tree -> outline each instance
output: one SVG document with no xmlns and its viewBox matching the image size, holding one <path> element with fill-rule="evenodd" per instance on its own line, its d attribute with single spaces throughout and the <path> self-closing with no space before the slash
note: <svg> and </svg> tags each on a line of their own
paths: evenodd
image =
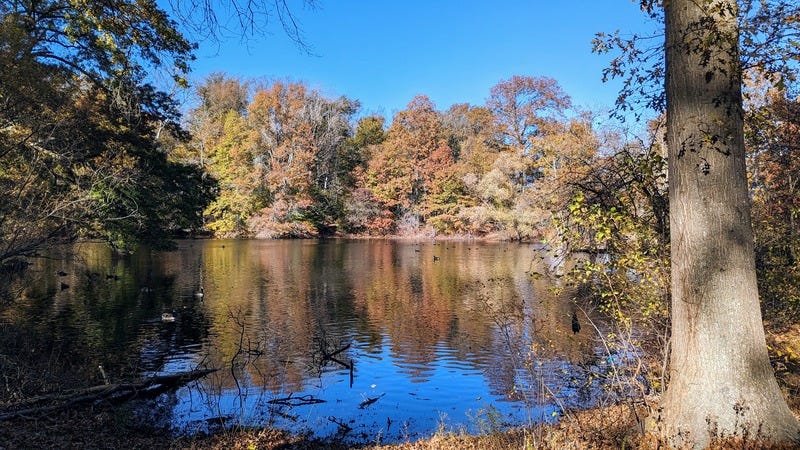
<svg viewBox="0 0 800 450">
<path fill-rule="evenodd" d="M 427 208 L 432 200 L 430 196 L 436 189 L 436 185 L 447 177 L 447 170 L 454 164 L 452 150 L 448 144 L 441 121 L 441 113 L 435 109 L 435 105 L 425 96 L 416 96 L 408 105 L 406 109 L 396 114 L 390 127 L 385 141 L 373 148 L 372 155 L 363 178 L 365 186 L 379 202 L 397 218 L 403 218 L 408 221 L 408 225 L 414 227 L 428 218 L 426 213 L 430 213 L 436 208 Z"/>
<path fill-rule="evenodd" d="M 662 404 L 664 424 L 661 435 L 677 445 L 706 446 L 713 431 L 724 437 L 741 435 L 780 442 L 800 443 L 800 426 L 786 405 L 769 364 L 758 298 L 745 164 L 741 86 L 742 69 L 739 50 L 739 12 L 736 0 L 671 0 L 665 3 L 667 136 L 669 167 L 672 280 L 672 343 L 670 379 Z"/>
<path fill-rule="evenodd" d="M 345 98 L 329 99 L 302 83 L 276 82 L 256 92 L 248 108 L 248 120 L 254 136 L 253 157 L 248 164 L 263 173 L 260 182 L 266 195 L 264 206 L 252 216 L 249 225 L 251 232 L 263 237 L 314 236 L 335 231 L 342 212 L 341 194 L 346 184 L 339 167 L 343 162 L 341 148 L 351 133 L 350 119 L 359 106 L 357 102 Z"/>
<path fill-rule="evenodd" d="M 149 74 L 156 70 L 168 70 L 180 84 L 192 58 L 192 45 L 177 32 L 175 25 L 153 1 L 77 2 L 52 0 L 32 2 L 3 2 L 0 6 L 0 184 L 2 198 L 11 199 L 0 208 L 0 240 L 4 243 L 0 259 L 28 255 L 45 245 L 72 240 L 80 236 L 106 239 L 119 248 L 129 249 L 135 242 L 148 241 L 163 244 L 168 230 L 196 227 L 210 187 L 193 168 L 171 161 L 169 155 L 175 142 L 185 136 L 178 124 L 178 111 L 174 101 L 151 84 Z"/>
<path fill-rule="evenodd" d="M 303 34 L 297 18 L 285 0 L 168 0 L 174 13 L 193 34 L 201 38 L 209 38 L 213 40 L 219 40 L 226 37 L 229 33 L 242 39 L 258 34 L 265 35 L 269 33 L 269 27 L 272 20 L 277 19 L 286 35 L 304 50 L 309 51 L 310 47 L 303 38 Z M 303 0 L 303 5 L 310 8 L 316 7 L 316 0 Z"/>
<path fill-rule="evenodd" d="M 571 101 L 554 79 L 545 77 L 533 77 L 516 75 L 508 80 L 504 80 L 491 88 L 490 97 L 486 106 L 493 112 L 503 142 L 507 145 L 522 151 L 529 150 L 531 138 L 546 133 L 550 125 L 556 122 L 567 108 L 571 105 Z"/>
<path fill-rule="evenodd" d="M 385 141 L 384 118 L 380 116 L 368 116 L 359 121 L 354 135 L 346 140 L 341 147 L 339 157 L 339 177 L 345 187 L 346 193 L 342 220 L 343 231 L 351 233 L 362 233 L 367 231 L 369 225 L 375 223 L 375 219 L 381 215 L 380 207 L 370 193 L 364 186 L 364 175 L 373 148 Z M 383 232 L 383 226 L 378 228 Z"/>
<path fill-rule="evenodd" d="M 794 0 L 738 0 L 740 57 L 742 70 L 746 72 L 756 68 L 760 73 L 774 75 L 781 85 L 786 86 L 796 82 L 800 51 L 797 40 L 800 35 L 800 5 Z M 624 113 L 633 112 L 637 120 L 641 118 L 644 111 L 651 110 L 662 114 L 666 108 L 663 82 L 665 71 L 663 47 L 650 46 L 651 42 L 663 40 L 661 29 L 652 35 L 635 34 L 625 37 L 618 30 L 611 34 L 600 32 L 593 41 L 593 51 L 600 54 L 612 52 L 618 53 L 603 71 L 603 80 L 623 78 L 623 84 L 616 101 L 616 108 L 612 114 L 623 120 L 627 119 Z M 664 23 L 662 0 L 639 0 L 642 10 L 655 22 Z"/>
<path fill-rule="evenodd" d="M 786 98 L 786 94 L 762 82 L 756 85 L 766 94 L 757 103 L 750 100 L 747 107 L 746 137 L 753 204 L 753 220 L 756 244 L 756 263 L 762 302 L 770 306 L 764 310 L 768 319 L 793 320 L 800 305 L 800 226 L 797 219 L 800 212 L 800 161 L 797 157 L 797 152 L 800 147 L 800 102 Z"/>
<path fill-rule="evenodd" d="M 211 220 L 207 225 L 218 237 L 232 237 L 245 236 L 249 233 L 247 222 L 254 213 L 268 202 L 266 184 L 260 165 L 253 168 L 253 155 L 254 147 L 251 130 L 247 126 L 246 119 L 235 110 L 228 110 L 222 120 L 222 129 L 217 144 L 209 149 L 208 167 L 219 183 L 219 190 L 216 197 L 205 212 Z M 195 141 L 204 139 L 196 134 Z"/>
<path fill-rule="evenodd" d="M 187 119 L 189 130 L 192 134 L 191 148 L 186 151 L 181 155 L 184 160 L 197 164 L 205 170 L 206 160 L 213 157 L 214 147 L 219 144 L 223 131 L 228 113 L 232 111 L 242 116 L 246 115 L 247 106 L 249 102 L 249 83 L 230 77 L 224 73 L 217 72 L 210 74 L 194 88 L 197 96 L 197 105 L 189 111 Z"/>
</svg>

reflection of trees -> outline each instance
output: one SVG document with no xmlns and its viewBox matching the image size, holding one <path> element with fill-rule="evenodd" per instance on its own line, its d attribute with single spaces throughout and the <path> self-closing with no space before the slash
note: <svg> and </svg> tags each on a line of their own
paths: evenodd
<svg viewBox="0 0 800 450">
<path fill-rule="evenodd" d="M 343 246 L 335 243 L 300 241 L 229 241 L 225 245 L 208 243 L 203 252 L 201 269 L 204 277 L 206 311 L 212 324 L 210 332 L 213 337 L 208 346 L 209 365 L 232 369 L 220 380 L 225 387 L 236 387 L 238 377 L 247 377 L 250 382 L 263 386 L 273 392 L 292 392 L 301 390 L 306 379 L 314 372 L 311 367 L 314 355 L 327 340 L 339 341 L 349 327 L 348 319 L 352 317 L 348 281 L 343 272 Z"/>
<path fill-rule="evenodd" d="M 355 299 L 356 307 L 374 324 L 379 325 L 384 333 L 391 338 L 393 355 L 412 371 L 412 376 L 423 376 L 423 372 L 430 369 L 429 364 L 436 359 L 435 346 L 447 336 L 452 318 L 452 295 L 444 296 L 447 286 L 431 280 L 436 270 L 432 256 L 413 252 L 413 248 L 403 244 L 387 241 L 380 241 L 371 245 L 371 251 L 357 260 L 352 258 L 348 266 L 357 293 Z"/>
<path fill-rule="evenodd" d="M 525 309 L 534 304 L 537 316 L 546 302 L 538 300 L 548 292 L 546 284 L 531 284 L 531 278 L 525 274 L 536 257 L 528 247 L 491 244 L 459 243 L 415 244 L 388 241 L 371 243 L 352 255 L 349 265 L 354 288 L 356 309 L 384 331 L 392 343 L 395 357 L 414 377 L 423 378 L 440 355 L 436 353 L 443 345 L 453 350 L 460 359 L 484 368 L 494 391 L 504 394 L 514 391 L 515 375 L 524 363 L 520 357 L 533 334 L 532 323 Z"/>
<path fill-rule="evenodd" d="M 381 353 L 385 341 L 400 370 L 417 382 L 426 379 L 444 358 L 453 358 L 484 371 L 494 394 L 506 395 L 530 381 L 534 360 L 549 361 L 569 354 L 570 361 L 579 361 L 588 348 L 588 333 L 573 335 L 569 325 L 572 308 L 568 296 L 554 297 L 547 277 L 536 279 L 528 274 L 543 270 L 531 246 L 465 243 L 416 243 L 385 241 L 183 241 L 179 252 L 152 254 L 146 251 L 124 259 L 115 259 L 103 246 L 81 246 L 81 257 L 64 266 L 60 260 L 41 261 L 40 273 L 53 274 L 62 269 L 70 273 L 62 279 L 71 287 L 61 292 L 54 274 L 28 289 L 32 298 L 51 298 L 53 302 L 23 301 L 14 309 L 19 321 L 45 315 L 54 341 L 73 342 L 75 349 L 88 349 L 82 359 L 87 375 L 97 377 L 97 363 L 124 371 L 134 358 L 138 369 L 156 370 L 166 365 L 174 371 L 176 360 L 223 369 L 206 382 L 206 388 L 220 391 L 255 385 L 273 393 L 302 391 L 319 370 L 319 350 L 327 344 L 327 352 L 351 342 L 353 351 Z M 179 319 L 173 324 L 160 323 L 160 314 L 167 309 Z M 203 286 L 203 299 L 194 295 Z M 342 353 L 340 360 L 349 361 L 351 357 Z"/>
<path fill-rule="evenodd" d="M 465 257 L 461 248 L 463 263 L 455 268 L 454 276 L 458 277 L 458 284 L 462 287 L 456 307 L 456 317 L 463 317 L 465 307 L 477 315 L 466 320 L 458 320 L 464 326 L 469 326 L 483 347 L 481 361 L 476 361 L 484 370 L 494 394 L 516 396 L 545 391 L 543 384 L 553 391 L 563 380 L 563 372 L 556 366 L 573 367 L 559 362 L 565 358 L 572 363 L 583 362 L 591 351 L 592 330 L 576 335 L 571 331 L 571 315 L 576 307 L 572 300 L 575 294 L 571 289 L 554 289 L 558 280 L 534 275 L 547 273 L 539 252 L 528 246 L 508 246 L 500 244 L 488 244 L 482 247 L 469 247 Z M 529 391 L 520 393 L 520 389 Z"/>
<path fill-rule="evenodd" d="M 204 275 L 205 308 L 211 325 L 210 333 L 212 338 L 208 345 L 209 365 L 233 369 L 222 381 L 225 386 L 232 387 L 237 383 L 235 376 L 243 377 L 242 368 L 255 384 L 261 384 L 276 392 L 282 389 L 297 390 L 302 386 L 305 371 L 299 356 L 310 347 L 313 336 L 313 327 L 308 306 L 310 275 L 303 264 L 315 250 L 315 246 L 277 245 L 273 242 L 230 241 L 224 246 L 210 241 L 203 248 L 200 268 L 195 271 Z"/>
<path fill-rule="evenodd" d="M 501 318 L 505 325 L 516 327 L 516 336 L 530 335 L 522 318 L 522 288 L 526 297 L 532 288 L 528 278 L 514 279 L 520 265 L 530 266 L 530 258 L 508 254 L 506 246 L 456 243 L 418 245 L 393 241 L 317 242 L 227 242 L 225 249 L 218 243 L 207 243 L 201 259 L 203 272 L 206 297 L 205 307 L 211 323 L 210 366 L 246 368 L 249 379 L 274 391 L 299 391 L 309 373 L 310 356 L 320 348 L 320 338 L 339 344 L 349 336 L 357 336 L 359 348 L 369 351 L 378 350 L 384 334 L 392 345 L 391 352 L 402 369 L 417 379 L 423 379 L 440 357 L 442 348 L 454 352 L 456 357 L 479 366 L 512 367 L 506 340 L 499 336 L 489 314 L 501 307 L 514 314 Z M 499 383 L 505 392 L 513 388 L 513 373 L 512 377 Z M 236 386 L 236 380 L 231 377 L 222 381 L 229 387 Z"/>
<path fill-rule="evenodd" d="M 149 250 L 143 249 L 133 256 L 117 257 L 103 244 L 85 243 L 60 252 L 54 249 L 48 257 L 34 260 L 34 266 L 15 282 L 14 303 L 3 310 L 3 321 L 21 332 L 37 336 L 26 345 L 34 355 L 47 355 L 51 361 L 44 363 L 40 370 L 62 370 L 61 379 L 74 379 L 77 384 L 84 385 L 103 381 L 98 366 L 102 365 L 105 373 L 115 382 L 136 377 L 140 371 L 157 368 L 176 348 L 197 340 L 203 329 L 195 324 L 180 323 L 167 330 L 158 319 L 165 303 L 171 302 L 170 287 L 175 280 L 158 267 L 159 258 L 154 258 Z M 158 288 L 144 293 L 139 288 L 146 285 Z M 140 352 L 143 347 L 154 351 Z M 66 273 L 60 277 L 57 272 Z"/>
</svg>

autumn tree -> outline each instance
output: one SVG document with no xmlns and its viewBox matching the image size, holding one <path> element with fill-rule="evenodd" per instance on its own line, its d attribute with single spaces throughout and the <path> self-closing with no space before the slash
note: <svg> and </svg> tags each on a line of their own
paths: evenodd
<svg viewBox="0 0 800 450">
<path fill-rule="evenodd" d="M 573 269 L 563 271 L 568 280 L 582 286 L 600 312 L 610 318 L 603 342 L 610 352 L 625 354 L 628 362 L 615 368 L 615 382 L 606 386 L 620 394 L 629 395 L 633 392 L 643 396 L 664 390 L 666 374 L 664 370 L 668 350 L 669 310 L 669 242 L 665 147 L 663 143 L 663 120 L 653 120 L 648 125 L 646 134 L 638 136 L 616 127 L 600 129 L 581 145 L 571 145 L 578 160 L 568 159 L 554 168 L 564 178 L 556 184 L 549 180 L 550 174 L 542 176 L 543 185 L 549 186 L 544 195 L 552 205 L 551 219 L 555 230 L 547 240 L 556 256 L 577 251 L 580 255 Z M 597 146 L 595 152 L 580 151 L 589 141 Z M 555 270 L 563 270 L 566 266 L 556 265 Z"/>
<path fill-rule="evenodd" d="M 440 115 L 435 106 L 427 97 L 417 96 L 408 105 L 406 109 L 396 114 L 388 131 L 386 140 L 373 148 L 371 158 L 363 177 L 364 185 L 383 206 L 384 210 L 395 220 L 403 219 L 408 227 L 415 228 L 432 214 L 425 210 L 435 187 L 445 176 L 446 171 L 453 163 L 452 150 L 448 144 L 441 122 Z"/>
<path fill-rule="evenodd" d="M 457 104 L 450 107 L 442 116 L 443 129 L 447 137 L 459 170 L 459 174 L 468 188 L 472 187 L 490 170 L 494 161 L 505 147 L 499 135 L 493 113 L 486 106 L 477 106 L 466 104 Z"/>
<path fill-rule="evenodd" d="M 604 75 L 626 79 L 618 99 L 618 112 L 644 105 L 659 111 L 667 110 L 667 140 L 669 151 L 670 220 L 672 275 L 672 340 L 669 385 L 664 399 L 662 435 L 677 444 L 701 446 L 707 444 L 714 430 L 725 437 L 737 434 L 756 439 L 796 442 L 799 429 L 778 389 L 767 356 L 759 307 L 745 166 L 742 118 L 742 72 L 754 68 L 770 77 L 778 76 L 782 84 L 791 84 L 800 54 L 794 42 L 798 29 L 796 18 L 800 10 L 796 2 L 781 0 L 672 1 L 662 2 L 644 0 L 639 3 L 656 20 L 664 20 L 667 38 L 663 53 L 642 45 L 643 36 L 598 35 L 594 49 L 603 52 L 616 47 L 619 51 Z M 659 88 L 666 73 L 665 89 Z"/>
<path fill-rule="evenodd" d="M 503 80 L 492 88 L 486 105 L 494 114 L 500 136 L 505 144 L 522 151 L 529 150 L 531 138 L 546 133 L 551 125 L 556 124 L 563 115 L 564 111 L 571 105 L 571 101 L 554 79 L 545 77 L 534 77 L 516 75 L 507 80 Z"/>
<path fill-rule="evenodd" d="M 383 143 L 386 139 L 386 132 L 384 129 L 384 118 L 380 116 L 368 116 L 359 120 L 353 135 L 345 140 L 340 148 L 338 169 L 340 173 L 338 176 L 348 185 L 352 186 L 355 180 L 352 177 L 354 172 L 360 168 L 365 168 L 370 156 L 370 147 Z"/>
<path fill-rule="evenodd" d="M 501 81 L 491 89 L 487 107 L 493 112 L 500 139 L 507 147 L 507 151 L 500 157 L 508 161 L 503 164 L 507 169 L 516 168 L 505 173 L 521 192 L 541 174 L 542 158 L 549 156 L 554 160 L 554 156 L 544 152 L 552 147 L 545 145 L 533 146 L 534 141 L 562 131 L 566 110 L 571 106 L 571 100 L 554 79 L 543 77 L 514 76 L 508 80 Z"/>
<path fill-rule="evenodd" d="M 661 434 L 675 444 L 705 446 L 714 430 L 723 437 L 736 436 L 797 443 L 798 427 L 778 389 L 767 356 L 757 290 L 743 141 L 742 72 L 753 68 L 785 85 L 793 84 L 800 53 L 795 43 L 800 5 L 787 0 L 720 0 L 660 2 L 641 0 L 642 8 L 654 19 L 665 23 L 666 43 L 661 51 L 642 44 L 648 37 L 598 34 L 594 49 L 603 52 L 616 48 L 619 52 L 603 75 L 626 79 L 618 99 L 618 114 L 644 106 L 667 113 L 667 139 L 669 160 L 672 323 L 670 382 L 664 399 Z"/>
<path fill-rule="evenodd" d="M 215 146 L 208 148 L 207 165 L 209 172 L 218 180 L 219 189 L 216 197 L 204 212 L 209 219 L 207 227 L 219 237 L 235 237 L 246 236 L 250 233 L 248 222 L 252 215 L 269 202 L 263 165 L 253 165 L 255 147 L 252 132 L 245 117 L 233 110 L 229 110 L 218 119 L 221 123 Z M 203 140 L 202 136 L 195 136 L 195 140 Z"/>
<path fill-rule="evenodd" d="M 380 116 L 368 116 L 360 120 L 353 136 L 347 139 L 343 144 L 340 151 L 340 178 L 346 187 L 347 198 L 344 202 L 343 219 L 343 231 L 350 233 L 359 233 L 372 232 L 380 234 L 387 232 L 393 227 L 393 222 L 384 220 L 381 216 L 383 212 L 378 202 L 364 183 L 366 170 L 374 148 L 386 140 L 386 132 L 384 128 L 384 118 Z"/>
<path fill-rule="evenodd" d="M 536 182 L 531 186 L 531 195 L 537 197 L 538 214 L 544 221 L 550 221 L 550 213 L 556 211 L 564 211 L 573 194 L 575 185 L 595 168 L 601 147 L 600 136 L 593 125 L 594 115 L 587 113 L 582 117 L 576 117 L 564 120 L 551 126 L 551 131 L 532 139 L 531 152 L 537 156 L 534 166 L 537 174 Z"/>
<path fill-rule="evenodd" d="M 756 264 L 760 292 L 766 317 L 774 322 L 789 323 L 796 317 L 800 300 L 799 286 L 800 236 L 798 221 L 800 185 L 797 174 L 799 170 L 796 153 L 800 145 L 800 107 L 791 93 L 775 80 L 771 80 L 757 71 L 750 71 L 745 81 L 745 137 L 751 198 L 753 202 L 753 220 L 756 249 Z"/>
<path fill-rule="evenodd" d="M 245 116 L 249 100 L 249 84 L 220 72 L 215 72 L 205 77 L 194 89 L 197 98 L 196 104 L 187 114 L 188 129 L 192 134 L 191 144 L 185 147 L 181 155 L 182 159 L 195 163 L 205 169 L 208 158 L 214 158 L 213 151 L 224 133 L 224 124 L 229 113 L 234 112 L 241 116 Z"/>
<path fill-rule="evenodd" d="M 449 229 L 462 233 L 485 235 L 503 230 L 503 224 L 498 220 L 492 195 L 486 193 L 487 176 L 493 169 L 495 162 L 507 148 L 501 137 L 493 112 L 487 107 L 464 104 L 457 104 L 450 107 L 442 116 L 443 125 L 455 159 L 451 176 L 459 179 L 460 183 L 451 182 L 450 197 L 454 199 L 454 204 L 457 208 L 456 218 L 450 217 Z M 501 175 L 498 183 L 506 182 Z M 514 189 L 508 189 L 509 195 Z"/>
<path fill-rule="evenodd" d="M 474 118 L 479 114 L 490 122 L 475 122 L 483 131 L 473 139 L 464 141 L 467 150 L 472 150 L 461 155 L 461 146 L 457 148 L 464 164 L 470 160 L 482 162 L 480 169 L 466 172 L 463 178 L 467 192 L 474 198 L 474 204 L 466 207 L 462 213 L 473 231 L 489 232 L 506 239 L 530 239 L 539 234 L 535 211 L 537 204 L 543 206 L 531 188 L 541 175 L 542 151 L 567 152 L 567 147 L 557 149 L 551 145 L 534 145 L 534 141 L 545 139 L 564 130 L 565 113 L 570 104 L 570 99 L 552 78 L 517 76 L 500 82 L 492 88 L 485 108 L 470 110 Z M 456 135 L 455 142 L 460 145 L 463 138 Z"/>
<path fill-rule="evenodd" d="M 264 236 L 309 236 L 334 230 L 342 208 L 340 195 L 344 185 L 339 168 L 341 160 L 340 148 L 351 133 L 350 119 L 358 107 L 358 103 L 343 97 L 331 100 L 301 83 L 276 82 L 255 93 L 253 100 L 248 107 L 248 118 L 254 137 L 252 166 L 263 172 L 265 205 L 250 221 L 251 232 Z"/>
<path fill-rule="evenodd" d="M 672 332 L 670 380 L 663 401 L 664 437 L 677 445 L 706 446 L 713 431 L 724 437 L 740 434 L 780 442 L 800 442 L 800 426 L 786 405 L 769 364 L 758 297 L 745 163 L 741 86 L 742 70 L 739 48 L 739 9 L 735 0 L 675 1 L 665 2 L 667 139 L 669 156 L 670 216 L 672 277 Z"/>
</svg>

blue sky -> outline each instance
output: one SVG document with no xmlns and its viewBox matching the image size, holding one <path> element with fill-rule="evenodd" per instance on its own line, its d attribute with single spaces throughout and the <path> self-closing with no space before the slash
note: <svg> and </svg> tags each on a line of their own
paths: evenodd
<svg viewBox="0 0 800 450">
<path fill-rule="evenodd" d="M 483 104 L 492 86 L 514 75 L 548 76 L 556 79 L 577 104 L 594 109 L 608 108 L 613 105 L 619 85 L 601 82 L 602 70 L 610 58 L 592 54 L 590 43 L 596 32 L 620 30 L 624 33 L 642 32 L 658 27 L 638 10 L 638 0 L 566 0 L 559 2 L 540 0 L 405 0 L 319 0 L 318 8 L 311 10 L 295 1 L 295 11 L 308 44 L 312 47 L 314 55 L 304 53 L 273 23 L 271 36 L 256 36 L 245 42 L 237 38 L 224 39 L 219 43 L 201 42 L 192 76 L 196 80 L 215 70 L 244 78 L 287 79 L 305 82 L 329 96 L 343 95 L 362 102 L 362 114 L 378 113 L 389 117 L 406 106 L 415 94 L 426 94 L 442 111 L 455 103 Z"/>
</svg>

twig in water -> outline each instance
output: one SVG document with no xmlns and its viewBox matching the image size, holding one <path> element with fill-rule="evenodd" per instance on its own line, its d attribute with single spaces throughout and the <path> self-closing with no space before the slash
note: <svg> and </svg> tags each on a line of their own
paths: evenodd
<svg viewBox="0 0 800 450">
<path fill-rule="evenodd" d="M 326 402 L 326 400 L 316 398 L 311 395 L 307 395 L 295 397 L 291 394 L 288 396 L 283 398 L 273 399 L 268 401 L 267 403 L 288 406 L 299 406 L 322 403 Z"/>
<path fill-rule="evenodd" d="M 352 427 L 350 426 L 341 419 L 338 419 L 334 417 L 328 417 L 329 421 L 335 424 L 339 427 L 339 432 L 342 434 L 346 434 L 352 430 Z"/>
<path fill-rule="evenodd" d="M 363 409 L 368 406 L 374 403 L 385 395 L 385 393 L 377 397 L 368 398 L 360 403 L 359 408 L 359 409 Z"/>
</svg>

